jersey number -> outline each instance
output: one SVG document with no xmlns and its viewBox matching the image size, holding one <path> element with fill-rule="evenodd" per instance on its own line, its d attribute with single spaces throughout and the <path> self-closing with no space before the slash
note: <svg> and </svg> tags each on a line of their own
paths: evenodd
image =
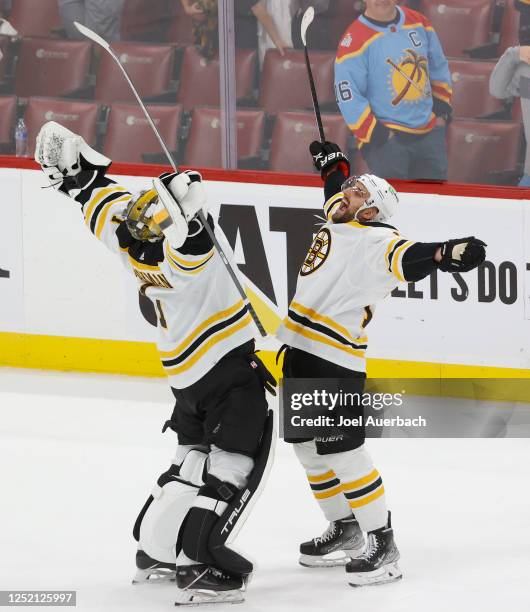
<svg viewBox="0 0 530 612">
<path fill-rule="evenodd" d="M 353 93 L 351 89 L 349 81 L 339 81 L 335 86 L 336 97 L 338 102 L 347 102 L 353 99 Z"/>
</svg>

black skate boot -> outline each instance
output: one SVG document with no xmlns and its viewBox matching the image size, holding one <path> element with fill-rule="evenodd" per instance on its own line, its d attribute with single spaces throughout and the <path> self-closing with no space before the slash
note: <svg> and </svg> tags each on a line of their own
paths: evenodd
<svg viewBox="0 0 530 612">
<path fill-rule="evenodd" d="M 381 584 L 395 581 L 402 578 L 402 573 L 398 563 L 400 555 L 395 543 L 389 514 L 387 526 L 367 533 L 367 544 L 365 549 L 359 557 L 350 561 L 346 566 L 347 578 L 350 585 L 355 587 L 360 586 Z"/>
<path fill-rule="evenodd" d="M 209 603 L 239 603 L 244 601 L 244 594 L 248 577 L 234 575 L 204 564 L 177 566 L 176 577 L 178 589 L 175 605 L 195 605 Z"/>
<path fill-rule="evenodd" d="M 364 546 L 364 538 L 358 523 L 353 517 L 331 522 L 323 535 L 300 545 L 300 554 L 299 563 L 306 567 L 324 567 L 343 566 L 351 559 L 361 554 Z"/>
<path fill-rule="evenodd" d="M 148 582 L 160 582 L 175 581 L 175 576 L 176 568 L 175 564 L 166 563 L 158 561 L 152 558 L 143 551 L 139 549 L 136 554 L 136 561 L 137 571 L 132 581 L 133 584 L 136 584 Z"/>
</svg>

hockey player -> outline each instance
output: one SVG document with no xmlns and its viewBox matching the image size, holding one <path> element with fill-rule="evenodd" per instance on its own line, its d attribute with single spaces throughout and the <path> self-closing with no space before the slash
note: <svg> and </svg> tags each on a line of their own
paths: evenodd
<svg viewBox="0 0 530 612">
<path fill-rule="evenodd" d="M 423 243 L 406 239 L 388 223 L 398 204 L 397 192 L 383 179 L 369 174 L 349 178 L 349 162 L 336 144 L 313 142 L 310 148 L 314 163 L 325 181 L 325 198 L 324 211 L 327 221 L 317 234 L 298 277 L 296 293 L 277 335 L 286 346 L 283 370 L 284 378 L 320 378 L 349 379 L 360 395 L 363 391 L 366 373 L 367 327 L 374 313 L 374 305 L 388 295 L 400 282 L 421 280 L 435 270 L 464 273 L 485 261 L 485 243 L 472 237 L 452 240 L 442 243 Z M 300 564 L 308 566 L 345 564 L 351 586 L 395 581 L 403 576 L 398 564 L 399 553 L 395 544 L 382 479 L 364 445 L 364 429 L 342 428 L 336 435 L 293 440 L 296 454 L 306 471 L 311 489 L 330 525 L 323 535 L 301 545 Z M 352 417 L 362 417 L 362 405 L 352 410 Z M 367 542 L 364 548 L 363 531 L 367 533 Z"/>
<path fill-rule="evenodd" d="M 79 204 L 87 228 L 113 252 L 120 257 L 127 270 L 137 278 L 140 292 L 153 302 L 158 317 L 157 343 L 162 363 L 177 403 L 167 425 L 177 433 L 179 444 L 171 467 L 161 475 L 135 523 L 134 534 L 139 543 L 137 558 L 137 580 L 145 580 L 168 573 L 177 580 L 179 604 L 243 600 L 244 588 L 253 564 L 227 547 L 248 514 L 249 502 L 258 493 L 272 456 L 272 418 L 268 410 L 264 388 L 272 389 L 275 381 L 255 354 L 252 320 L 197 214 L 207 203 L 199 172 L 168 173 L 153 181 L 154 186 L 135 196 L 105 175 L 112 161 L 90 148 L 83 139 L 55 122 L 45 123 L 37 138 L 35 157 L 55 189 Z"/>
</svg>

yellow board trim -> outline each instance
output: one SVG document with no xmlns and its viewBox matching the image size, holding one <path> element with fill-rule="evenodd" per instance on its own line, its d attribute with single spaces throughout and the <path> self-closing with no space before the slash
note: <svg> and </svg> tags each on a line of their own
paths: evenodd
<svg viewBox="0 0 530 612">
<path fill-rule="evenodd" d="M 381 497 L 385 493 L 384 486 L 382 486 L 373 493 L 365 497 L 358 500 L 353 500 L 349 501 L 350 507 L 354 509 L 359 508 L 365 506 Z"/>
<path fill-rule="evenodd" d="M 0 332 L 0 366 L 8 367 L 62 371 L 90 372 L 149 377 L 166 377 L 155 343 L 15 333 L 11 332 Z M 480 391 L 480 399 L 503 401 L 528 401 L 528 394 L 513 389 L 501 381 L 507 379 L 530 380 L 530 369 L 500 367 L 375 359 L 367 359 L 367 373 L 369 378 L 386 379 L 416 379 L 419 386 L 424 379 L 452 379 L 454 383 L 449 393 L 445 392 L 445 396 L 468 398 L 476 398 L 476 389 L 471 389 L 470 379 L 482 379 L 484 384 Z M 276 351 L 260 351 L 260 357 L 275 376 L 281 378 L 282 359 L 276 364 Z M 425 394 L 420 387 L 418 395 L 442 395 L 429 390 Z M 457 379 L 461 379 L 461 386 L 457 385 Z"/>
</svg>

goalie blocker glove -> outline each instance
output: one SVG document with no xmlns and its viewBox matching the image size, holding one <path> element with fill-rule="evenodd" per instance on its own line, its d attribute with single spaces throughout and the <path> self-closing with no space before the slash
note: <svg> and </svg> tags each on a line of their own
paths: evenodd
<svg viewBox="0 0 530 612">
<path fill-rule="evenodd" d="M 158 194 L 159 198 L 154 210 L 153 219 L 160 228 L 173 248 L 178 249 L 186 241 L 187 237 L 198 234 L 203 228 L 202 223 L 196 217 L 198 213 L 204 206 L 207 200 L 200 173 L 193 171 L 189 171 L 182 173 L 164 174 L 153 180 L 153 184 Z"/>
<path fill-rule="evenodd" d="M 485 247 L 488 246 L 484 242 L 472 236 L 466 238 L 449 240 L 441 245 L 441 252 L 442 258 L 439 264 L 439 269 L 444 272 L 456 273 L 461 272 L 467 272 L 479 266 L 485 261 L 486 253 Z"/>
<path fill-rule="evenodd" d="M 318 141 L 313 141 L 309 147 L 313 160 L 314 167 L 320 172 L 322 178 L 325 179 L 330 172 L 334 170 L 339 164 L 343 173 L 346 178 L 350 173 L 350 163 L 346 155 L 343 153 L 338 145 L 332 142 L 326 141 L 322 143 Z"/>
</svg>

